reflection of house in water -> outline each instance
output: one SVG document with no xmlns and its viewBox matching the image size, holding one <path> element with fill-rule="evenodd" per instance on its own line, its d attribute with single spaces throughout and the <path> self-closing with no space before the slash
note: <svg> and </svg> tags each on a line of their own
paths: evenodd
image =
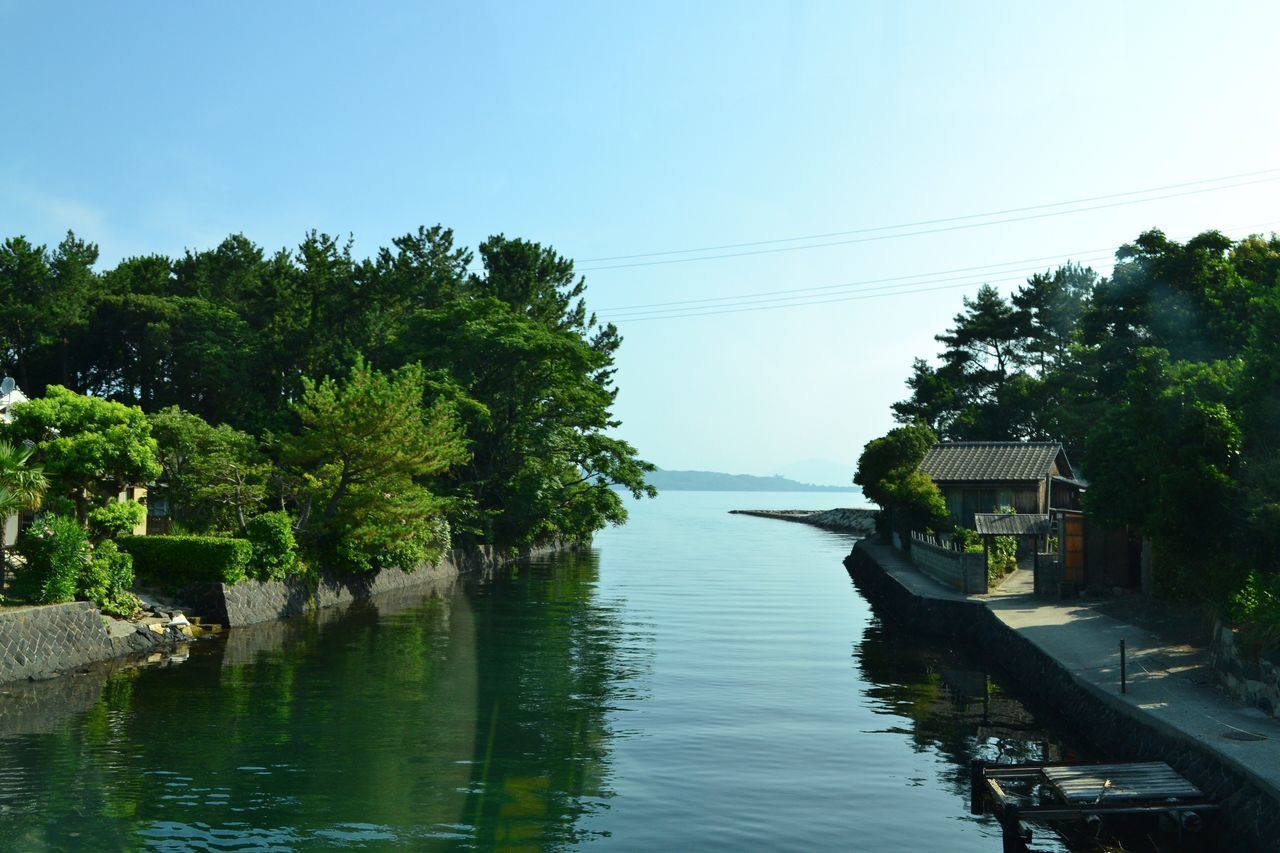
<svg viewBox="0 0 1280 853">
<path fill-rule="evenodd" d="M 961 729 L 974 732 L 978 752 L 986 753 L 973 756 L 992 761 L 1062 760 L 1063 750 L 1056 740 L 1019 701 L 1007 695 L 993 683 L 989 674 L 980 671 L 957 669 L 938 669 L 937 673 L 942 685 L 939 704 L 947 704 L 937 709 L 936 713 L 949 715 Z"/>
</svg>

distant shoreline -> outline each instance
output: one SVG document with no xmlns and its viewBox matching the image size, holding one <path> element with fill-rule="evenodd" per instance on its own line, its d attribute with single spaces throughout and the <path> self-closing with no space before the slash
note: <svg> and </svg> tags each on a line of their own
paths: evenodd
<svg viewBox="0 0 1280 853">
<path fill-rule="evenodd" d="M 861 490 L 854 486 L 819 485 L 803 483 L 780 476 L 761 476 L 690 470 L 669 470 L 659 469 L 646 475 L 646 480 L 660 491 L 718 491 L 741 492 L 813 492 L 859 494 Z"/>
</svg>

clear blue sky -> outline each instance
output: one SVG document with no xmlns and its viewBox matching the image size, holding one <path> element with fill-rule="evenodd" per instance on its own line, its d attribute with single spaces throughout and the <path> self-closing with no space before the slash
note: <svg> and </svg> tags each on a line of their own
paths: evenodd
<svg viewBox="0 0 1280 853">
<path fill-rule="evenodd" d="M 1272 105 L 1280 70 L 1277 4 L 784 3 L 508 4 L 344 3 L 1 2 L 0 234 L 55 243 L 68 227 L 100 244 L 105 265 L 130 255 L 209 247 L 236 231 L 270 248 L 296 244 L 310 227 L 354 236 L 362 254 L 421 224 L 445 223 L 469 246 L 497 232 L 539 240 L 581 259 L 770 240 L 1016 208 L 1280 168 L 1280 113 Z M 830 479 L 847 478 L 863 442 L 887 429 L 912 358 L 937 351 L 933 338 L 983 279 L 942 276 L 946 288 L 873 298 L 795 307 L 640 321 L 622 307 L 831 285 L 1044 258 L 1087 257 L 1106 272 L 1109 249 L 1156 225 L 1179 239 L 1213 226 L 1237 235 L 1280 228 L 1280 180 L 1096 210 L 901 238 L 696 262 L 604 269 L 610 262 L 586 263 L 591 305 L 622 328 L 620 433 L 661 466 L 771 474 L 809 457 L 839 463 Z M 989 271 L 987 278 L 1007 290 L 1044 260 Z"/>
</svg>

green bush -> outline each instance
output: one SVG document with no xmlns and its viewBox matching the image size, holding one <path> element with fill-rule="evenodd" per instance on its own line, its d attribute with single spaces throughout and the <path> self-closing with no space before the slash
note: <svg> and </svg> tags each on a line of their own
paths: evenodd
<svg viewBox="0 0 1280 853">
<path fill-rule="evenodd" d="M 279 580 L 296 571 L 298 567 L 297 551 L 291 516 L 284 512 L 275 511 L 261 514 L 250 520 L 246 528 L 246 535 L 252 546 L 252 555 L 249 567 L 249 574 L 259 580 Z"/>
<path fill-rule="evenodd" d="M 981 539 L 975 530 L 956 525 L 953 529 L 951 536 L 952 547 L 956 550 L 965 552 L 982 551 Z"/>
<path fill-rule="evenodd" d="M 90 532 L 94 540 L 98 541 L 132 533 L 137 526 L 142 523 L 146 516 L 146 508 L 136 501 L 114 502 L 88 511 L 88 523 Z"/>
<path fill-rule="evenodd" d="M 78 580 L 79 596 L 92 602 L 104 613 L 127 618 L 138 609 L 140 602 L 131 590 L 134 581 L 133 560 L 128 553 L 121 552 L 115 542 L 109 540 L 101 543 L 94 549 L 91 556 L 83 568 Z"/>
<path fill-rule="evenodd" d="M 17 596 L 33 603 L 44 604 L 70 601 L 76 598 L 78 578 L 87 560 L 89 547 L 86 533 L 73 518 L 62 516 L 50 516 L 39 519 L 24 532 L 17 542 L 16 550 L 24 558 L 24 565 L 14 574 L 13 589 Z"/>
<path fill-rule="evenodd" d="M 1280 576 L 1252 571 L 1243 586 L 1232 598 L 1228 615 L 1232 622 L 1244 629 L 1243 640 L 1246 648 L 1255 652 L 1269 651 L 1280 647 Z"/>
<path fill-rule="evenodd" d="M 143 582 L 150 585 L 173 588 L 192 583 L 209 581 L 233 584 L 245 578 L 252 557 L 253 549 L 251 543 L 245 539 L 198 536 L 121 536 L 116 540 L 120 548 L 132 556 L 134 571 Z"/>
</svg>

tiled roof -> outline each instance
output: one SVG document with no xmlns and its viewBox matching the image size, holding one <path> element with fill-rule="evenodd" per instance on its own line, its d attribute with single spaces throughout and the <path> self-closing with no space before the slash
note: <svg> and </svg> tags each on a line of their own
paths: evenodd
<svg viewBox="0 0 1280 853">
<path fill-rule="evenodd" d="M 928 475 L 936 481 L 1026 481 L 1044 479 L 1062 448 L 1058 442 L 944 442 L 933 446 L 918 466 L 918 470 Z"/>
<path fill-rule="evenodd" d="M 1049 531 L 1049 516 L 1042 514 L 1013 514 L 975 513 L 974 518 L 975 530 L 981 535 L 1047 535 Z"/>
</svg>

